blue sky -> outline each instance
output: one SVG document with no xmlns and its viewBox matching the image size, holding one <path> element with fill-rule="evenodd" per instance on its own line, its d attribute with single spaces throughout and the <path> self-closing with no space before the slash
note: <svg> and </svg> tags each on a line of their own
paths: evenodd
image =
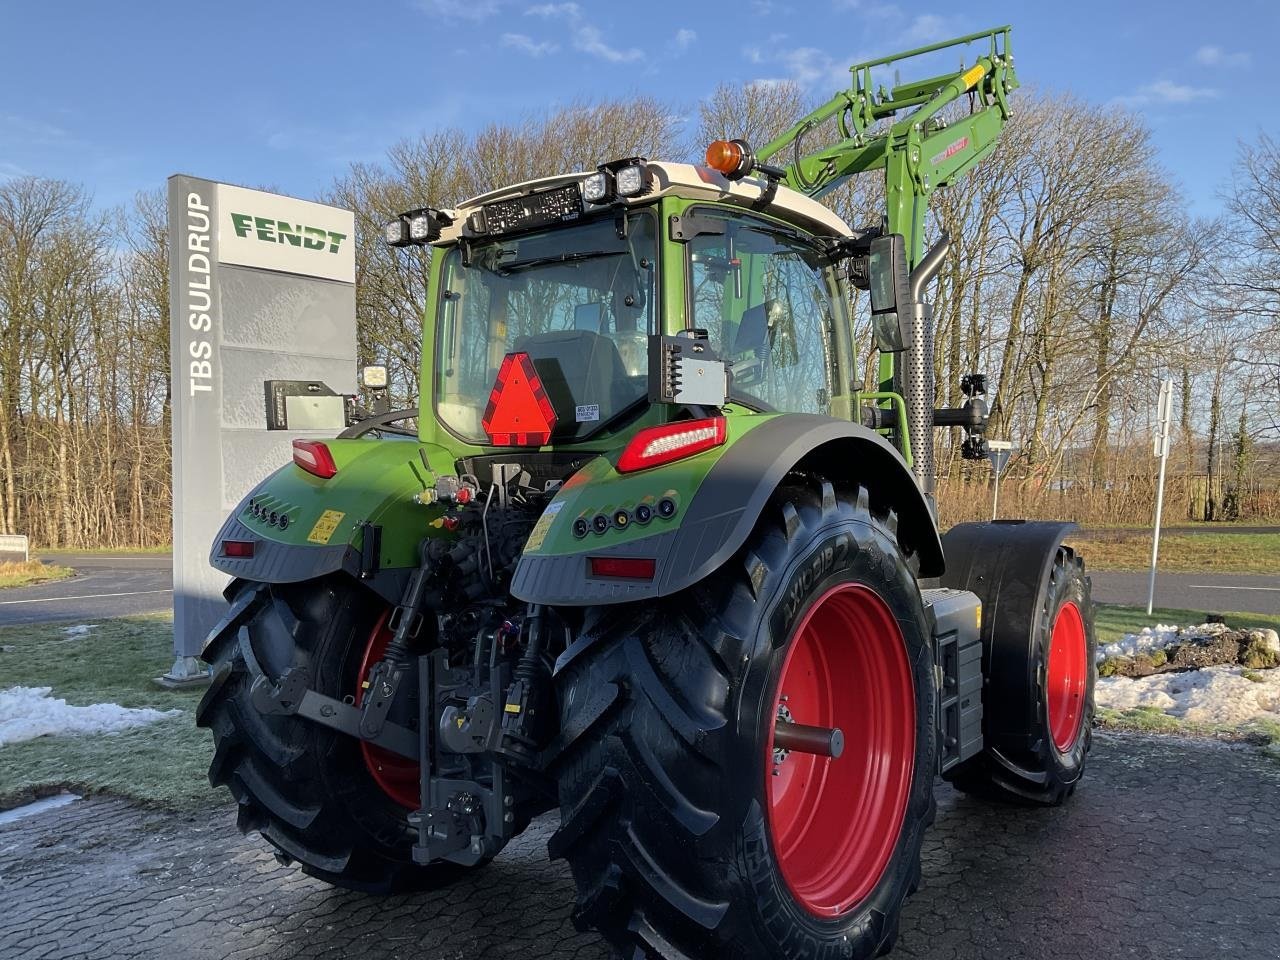
<svg viewBox="0 0 1280 960">
<path fill-rule="evenodd" d="M 398 139 L 441 126 L 473 127 L 575 99 L 650 93 L 676 103 L 685 116 L 721 81 L 794 78 L 817 96 L 846 83 L 848 63 L 1005 22 L 1013 23 L 1018 71 L 1025 84 L 1069 90 L 1098 104 L 1121 101 L 1141 112 L 1154 130 L 1162 161 L 1182 185 L 1196 215 L 1214 215 L 1240 139 L 1253 139 L 1261 129 L 1280 135 L 1280 60 L 1272 48 L 1280 30 L 1280 4 L 1270 0 L 1223 0 L 1219 2 L 988 2 L 974 14 L 955 5 L 891 3 L 874 0 L 732 0 L 725 2 L 544 3 L 539 0 L 397 0 L 358 2 L 49 2 L 0 2 L 0 177 L 29 173 L 83 182 L 103 206 L 120 203 L 178 171 L 312 197 L 355 160 L 376 160 Z"/>
</svg>

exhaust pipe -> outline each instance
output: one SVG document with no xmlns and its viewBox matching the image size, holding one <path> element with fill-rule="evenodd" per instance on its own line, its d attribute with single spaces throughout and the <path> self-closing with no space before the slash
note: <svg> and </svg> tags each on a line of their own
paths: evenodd
<svg viewBox="0 0 1280 960">
<path fill-rule="evenodd" d="M 950 248 L 949 235 L 944 231 L 911 273 L 909 280 L 913 314 L 912 341 L 907 351 L 902 372 L 901 392 L 905 402 L 913 459 L 912 471 L 921 490 L 932 499 L 935 482 L 933 435 L 934 368 L 933 359 L 934 336 L 932 306 L 924 301 L 924 290 L 940 268 Z"/>
</svg>

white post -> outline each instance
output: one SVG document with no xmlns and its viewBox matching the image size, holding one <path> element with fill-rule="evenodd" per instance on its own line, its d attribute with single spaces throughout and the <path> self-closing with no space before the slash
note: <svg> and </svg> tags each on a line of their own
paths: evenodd
<svg viewBox="0 0 1280 960">
<path fill-rule="evenodd" d="M 1167 378 L 1162 381 L 1158 403 L 1158 422 L 1154 448 L 1155 455 L 1160 459 L 1159 468 L 1153 533 L 1151 565 L 1146 613 L 1150 615 L 1153 610 L 1155 585 L 1162 514 L 1163 492 L 1170 441 L 1170 429 L 1172 406 L 1172 380 Z"/>
<path fill-rule="evenodd" d="M 996 520 L 998 516 L 998 505 L 1001 475 L 999 471 L 996 473 L 993 500 L 993 504 L 992 521 Z"/>
</svg>

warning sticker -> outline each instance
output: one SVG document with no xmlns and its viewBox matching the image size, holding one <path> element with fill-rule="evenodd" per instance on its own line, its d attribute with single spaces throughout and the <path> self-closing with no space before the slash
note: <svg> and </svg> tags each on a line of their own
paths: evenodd
<svg viewBox="0 0 1280 960">
<path fill-rule="evenodd" d="M 306 539 L 310 542 L 320 544 L 328 544 L 337 527 L 345 516 L 344 512 L 332 510 L 325 510 L 311 530 Z"/>
<path fill-rule="evenodd" d="M 598 404 L 590 404 L 586 405 L 576 405 L 576 421 L 580 423 L 585 422 L 598 421 L 600 417 Z"/>
<path fill-rule="evenodd" d="M 536 523 L 530 534 L 525 546 L 526 551 L 538 550 L 544 541 L 556 516 L 564 506 L 565 501 L 557 501 L 550 504 Z"/>
</svg>

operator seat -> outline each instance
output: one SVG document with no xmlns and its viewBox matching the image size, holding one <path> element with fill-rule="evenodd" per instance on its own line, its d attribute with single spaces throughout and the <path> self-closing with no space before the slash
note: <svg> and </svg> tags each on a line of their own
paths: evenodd
<svg viewBox="0 0 1280 960">
<path fill-rule="evenodd" d="M 588 330 L 567 330 L 520 337 L 515 342 L 512 349 L 528 353 L 545 386 L 560 424 L 566 427 L 577 425 L 577 406 L 598 405 L 600 422 L 608 420 L 636 397 L 617 348 L 611 339 Z"/>
</svg>

